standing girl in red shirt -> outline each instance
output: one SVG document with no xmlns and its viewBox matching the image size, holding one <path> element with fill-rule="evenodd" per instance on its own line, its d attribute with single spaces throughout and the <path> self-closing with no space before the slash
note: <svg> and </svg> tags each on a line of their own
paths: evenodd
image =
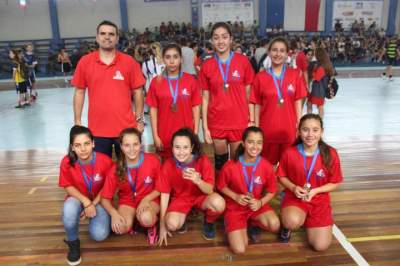
<svg viewBox="0 0 400 266">
<path fill-rule="evenodd" d="M 180 46 L 176 44 L 168 44 L 164 49 L 162 53 L 163 59 L 166 66 L 164 74 L 152 80 L 146 100 L 147 105 L 150 107 L 150 116 L 154 143 L 158 154 L 164 159 L 168 158 L 172 156 L 171 145 L 171 139 L 174 132 L 183 127 L 190 127 L 197 135 L 199 125 L 201 97 L 199 87 L 195 78 L 191 75 L 187 73 L 181 72 L 182 56 L 182 52 Z"/>
<path fill-rule="evenodd" d="M 266 230 L 272 232 L 278 232 L 280 224 L 279 219 L 268 203 L 274 196 L 277 190 L 277 182 L 272 165 L 264 158 L 260 156 L 263 145 L 263 134 L 260 128 L 252 126 L 247 128 L 243 134 L 242 143 L 237 150 L 235 159 L 226 163 L 222 169 L 218 180 L 217 187 L 225 196 L 226 201 L 225 222 L 225 229 L 228 235 L 228 241 L 231 248 L 234 253 L 244 253 L 248 244 L 247 227 L 247 223 L 249 222 Z M 253 226 L 249 228 L 249 234 L 253 242 L 258 242 L 258 228 Z"/>
<path fill-rule="evenodd" d="M 277 37 L 271 41 L 268 50 L 272 65 L 271 67 L 258 73 L 254 80 L 251 98 L 251 102 L 255 104 L 255 123 L 264 131 L 264 145 L 262 155 L 270 161 L 273 165 L 277 164 L 283 151 L 293 143 L 296 137 L 296 126 L 302 114 L 302 100 L 307 94 L 303 77 L 299 70 L 286 67 L 286 61 L 288 53 L 288 43 L 286 39 L 282 37 Z"/>
<path fill-rule="evenodd" d="M 205 216 L 203 230 L 203 237 L 207 240 L 212 240 L 215 236 L 215 229 L 213 223 L 225 209 L 225 201 L 220 195 L 214 192 L 214 173 L 212 165 L 207 156 L 202 154 L 200 141 L 196 135 L 188 128 L 183 128 L 174 133 L 172 140 L 172 147 L 173 157 L 166 160 L 163 164 L 157 184 L 157 190 L 161 193 L 160 208 L 160 235 L 159 244 L 167 243 L 167 236 L 170 235 L 170 231 L 176 231 L 180 229 L 180 233 L 186 231 L 186 225 L 185 221 L 188 213 L 194 207 L 205 212 Z"/>
<path fill-rule="evenodd" d="M 292 230 L 296 230 L 303 225 L 305 226 L 309 244 L 317 251 L 322 251 L 328 249 L 332 240 L 332 231 L 333 219 L 329 192 L 336 190 L 343 179 L 339 157 L 336 150 L 328 145 L 322 140 L 323 130 L 323 124 L 322 120 L 318 115 L 312 114 L 307 114 L 301 118 L 298 129 L 298 137 L 294 145 L 285 151 L 281 158 L 277 172 L 280 182 L 285 188 L 285 195 L 283 199 L 281 212 L 283 228 L 281 232 L 280 238 L 283 243 L 289 241 Z"/>
<path fill-rule="evenodd" d="M 215 51 L 215 55 L 203 62 L 199 76 L 199 80 L 202 91 L 202 117 L 205 142 L 214 145 L 215 161 L 215 168 L 218 172 L 229 158 L 229 151 L 232 159 L 239 144 L 244 130 L 250 125 L 254 125 L 254 108 L 249 104 L 250 89 L 254 74 L 252 67 L 246 56 L 231 51 L 232 39 L 232 34 L 229 24 L 222 22 L 218 22 L 212 27 L 211 34 L 211 40 Z"/>
<path fill-rule="evenodd" d="M 316 58 L 317 62 L 313 69 L 312 76 L 312 81 L 313 81 L 311 94 L 309 95 L 307 103 L 307 113 L 312 113 L 313 104 L 317 106 L 319 115 L 322 119 L 324 116 L 324 107 L 326 91 L 326 85 L 327 87 L 330 80 L 334 75 L 335 73 L 333 66 L 331 62 L 328 54 L 324 48 L 316 48 L 315 53 Z"/>
<path fill-rule="evenodd" d="M 69 246 L 69 251 L 67 257 L 67 261 L 69 265 L 77 265 L 81 262 L 79 232 L 79 221 L 83 218 L 89 218 L 89 236 L 96 241 L 102 241 L 106 239 L 110 231 L 110 217 L 106 211 L 100 204 L 100 195 L 106 176 L 112 165 L 111 159 L 101 153 L 97 153 L 93 151 L 94 145 L 93 136 L 91 132 L 88 128 L 81 126 L 73 126 L 70 132 L 70 142 L 68 155 L 63 158 L 60 167 L 59 186 L 64 188 L 67 193 L 67 196 L 63 206 L 62 219 L 67 239 L 63 241 Z"/>
<path fill-rule="evenodd" d="M 118 234 L 124 234 L 131 231 L 136 217 L 140 225 L 148 229 L 148 241 L 150 245 L 156 243 L 157 234 L 155 225 L 159 211 L 159 197 L 160 193 L 155 190 L 155 182 L 158 177 L 160 169 L 160 162 L 156 155 L 148 153 L 142 152 L 141 141 L 141 133 L 135 128 L 127 128 L 120 133 L 119 140 L 121 147 L 121 153 L 115 166 L 109 172 L 102 193 L 102 204 L 107 211 L 111 216 L 111 227 L 113 231 Z M 118 209 L 114 208 L 112 201 L 114 195 L 118 190 Z"/>
</svg>

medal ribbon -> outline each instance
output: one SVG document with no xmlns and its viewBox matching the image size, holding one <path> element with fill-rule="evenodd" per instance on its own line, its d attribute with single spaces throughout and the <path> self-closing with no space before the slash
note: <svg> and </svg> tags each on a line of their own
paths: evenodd
<svg viewBox="0 0 400 266">
<path fill-rule="evenodd" d="M 272 76 L 274 82 L 275 88 L 277 92 L 279 103 L 283 99 L 282 90 L 283 83 L 285 75 L 286 70 L 286 66 L 284 65 L 283 65 L 280 77 L 276 76 L 274 72 L 273 73 L 272 68 L 269 68 L 267 72 Z M 279 84 L 278 82 L 279 80 Z"/>
<path fill-rule="evenodd" d="M 245 184 L 246 182 L 247 188 L 249 193 L 252 193 L 254 184 L 254 176 L 257 168 L 260 162 L 261 158 L 260 156 L 257 156 L 257 158 L 255 162 L 253 163 L 246 163 L 244 160 L 243 156 L 241 156 L 240 155 L 239 160 L 242 166 L 242 171 L 244 175 L 245 179 Z M 250 180 L 249 178 L 246 167 L 248 166 L 252 166 L 251 176 Z"/>
<path fill-rule="evenodd" d="M 215 57 L 218 63 L 220 73 L 222 77 L 224 83 L 224 87 L 228 82 L 228 78 L 230 67 L 231 61 L 234 55 L 234 52 L 230 52 L 230 55 L 228 59 L 225 63 L 226 65 L 226 69 L 224 73 L 222 65 L 223 64 L 222 60 L 217 56 L 219 55 L 215 55 Z"/>
<path fill-rule="evenodd" d="M 306 183 L 311 184 L 310 182 L 311 174 L 315 166 L 316 162 L 317 159 L 320 152 L 319 147 L 317 149 L 314 153 L 313 156 L 312 162 L 309 169 L 307 171 L 307 156 L 305 153 L 303 144 L 299 143 L 297 146 L 298 151 L 300 152 L 303 158 L 304 166 L 304 170 L 306 177 Z"/>
<path fill-rule="evenodd" d="M 142 164 L 143 164 L 144 158 L 144 153 L 142 152 L 141 151 L 139 160 L 137 164 L 131 167 L 127 167 L 126 172 L 127 170 L 128 180 L 128 181 L 131 187 L 132 191 L 134 194 L 135 196 L 136 192 L 137 182 L 139 169 Z M 133 179 L 131 174 L 131 170 L 135 170 L 135 182 L 133 182 Z"/>
<path fill-rule="evenodd" d="M 173 99 L 173 104 L 176 105 L 178 96 L 179 86 L 179 80 L 182 75 L 181 71 L 176 78 L 171 78 L 167 75 L 166 77 L 169 85 L 169 89 L 172 97 Z M 175 90 L 174 88 L 173 88 L 171 80 L 176 80 Z"/>
<path fill-rule="evenodd" d="M 89 193 L 89 195 L 93 195 L 92 191 L 94 179 L 94 167 L 96 160 L 96 152 L 93 152 L 91 161 L 89 163 L 91 167 L 91 176 L 89 177 L 86 172 L 84 168 L 84 164 L 80 161 L 78 159 L 78 163 L 80 167 L 81 172 L 84 178 L 84 182 Z"/>
</svg>

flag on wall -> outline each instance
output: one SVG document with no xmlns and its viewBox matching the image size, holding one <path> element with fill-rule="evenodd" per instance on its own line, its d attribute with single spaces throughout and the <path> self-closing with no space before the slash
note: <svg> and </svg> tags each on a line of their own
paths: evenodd
<svg viewBox="0 0 400 266">
<path fill-rule="evenodd" d="M 306 0 L 305 15 L 305 31 L 318 31 L 319 10 L 320 8 L 320 0 Z"/>
</svg>

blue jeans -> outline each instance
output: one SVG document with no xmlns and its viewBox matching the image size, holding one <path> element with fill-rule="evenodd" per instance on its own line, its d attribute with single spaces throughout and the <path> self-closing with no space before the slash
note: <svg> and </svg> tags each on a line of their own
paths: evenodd
<svg viewBox="0 0 400 266">
<path fill-rule="evenodd" d="M 83 209 L 81 202 L 77 199 L 73 197 L 68 197 L 65 201 L 63 206 L 63 210 L 62 219 L 68 242 L 69 241 L 73 241 L 79 238 L 79 230 L 80 214 Z M 110 216 L 100 204 L 96 204 L 96 216 L 89 219 L 89 235 L 93 240 L 97 241 L 101 241 L 105 240 L 108 236 L 110 232 Z"/>
</svg>

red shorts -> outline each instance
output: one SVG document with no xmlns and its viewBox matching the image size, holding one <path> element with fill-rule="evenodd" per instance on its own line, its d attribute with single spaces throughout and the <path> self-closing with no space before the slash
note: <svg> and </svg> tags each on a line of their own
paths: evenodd
<svg viewBox="0 0 400 266">
<path fill-rule="evenodd" d="M 119 206 L 120 205 L 124 205 L 129 206 L 135 209 L 137 209 L 138 206 L 143 198 L 142 199 L 131 201 L 133 200 L 122 200 L 118 201 Z M 151 201 L 158 205 L 160 205 L 160 198 L 158 197 L 154 199 Z"/>
<path fill-rule="evenodd" d="M 193 207 L 195 207 L 198 209 L 203 210 L 202 206 L 208 195 L 202 195 L 195 198 L 180 197 L 178 198 L 172 198 L 167 209 L 167 212 L 178 212 L 186 214 L 188 214 Z"/>
<path fill-rule="evenodd" d="M 309 102 L 314 105 L 320 106 L 324 105 L 325 100 L 326 99 L 312 96 L 309 96 L 308 99 Z"/>
<path fill-rule="evenodd" d="M 262 155 L 265 158 L 273 165 L 275 165 L 278 163 L 283 152 L 293 144 L 291 143 L 272 143 L 264 142 L 263 146 Z"/>
<path fill-rule="evenodd" d="M 210 133 L 212 138 L 215 139 L 226 139 L 229 143 L 241 141 L 242 139 L 242 135 L 245 129 L 228 130 L 214 129 L 210 129 Z"/>
<path fill-rule="evenodd" d="M 304 224 L 306 228 L 331 226 L 334 223 L 332 215 L 332 210 L 329 202 L 319 202 L 316 204 L 312 202 L 305 202 L 300 199 L 294 198 L 289 198 L 285 197 L 282 204 L 282 209 L 290 206 L 294 206 L 299 208 L 306 213 L 306 218 Z"/>
<path fill-rule="evenodd" d="M 253 211 L 249 209 L 241 210 L 232 210 L 226 209 L 224 216 L 225 230 L 228 234 L 229 233 L 236 230 L 246 229 L 247 227 L 247 223 L 249 219 L 255 220 L 257 216 L 263 213 L 274 210 L 267 204 L 265 204 L 258 210 L 254 212 Z"/>
</svg>

